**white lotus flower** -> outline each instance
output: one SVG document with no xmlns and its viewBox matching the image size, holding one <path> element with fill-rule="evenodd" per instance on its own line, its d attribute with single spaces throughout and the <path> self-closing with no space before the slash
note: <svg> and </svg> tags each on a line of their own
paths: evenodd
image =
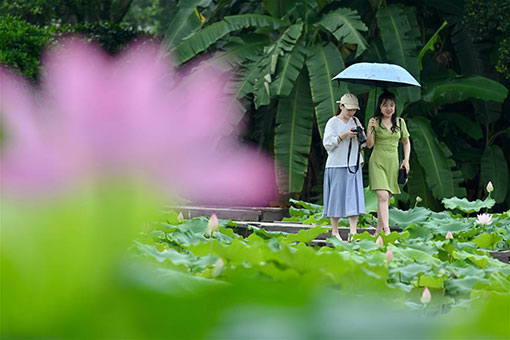
<svg viewBox="0 0 510 340">
<path fill-rule="evenodd" d="M 492 216 L 488 214 L 484 213 L 482 214 L 478 214 L 477 217 L 478 224 L 483 225 L 488 225 L 492 223 Z"/>
</svg>

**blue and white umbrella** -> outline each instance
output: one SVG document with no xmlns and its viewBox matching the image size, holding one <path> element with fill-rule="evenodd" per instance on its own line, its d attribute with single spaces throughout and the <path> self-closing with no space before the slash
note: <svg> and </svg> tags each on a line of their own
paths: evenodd
<svg viewBox="0 0 510 340">
<path fill-rule="evenodd" d="M 393 64 L 375 63 L 369 63 L 363 62 L 351 65 L 334 77 L 332 80 L 345 81 L 351 83 L 379 87 L 398 87 L 413 86 L 422 87 L 411 74 L 401 66 Z"/>
</svg>

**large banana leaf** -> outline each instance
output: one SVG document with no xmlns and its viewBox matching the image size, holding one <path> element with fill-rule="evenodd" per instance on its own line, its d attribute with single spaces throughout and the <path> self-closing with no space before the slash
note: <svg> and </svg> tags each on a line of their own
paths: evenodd
<svg viewBox="0 0 510 340">
<path fill-rule="evenodd" d="M 347 8 L 340 8 L 327 14 L 317 23 L 333 34 L 338 41 L 345 43 L 356 44 L 357 48 L 355 57 L 360 56 L 367 48 L 367 43 L 361 32 L 366 32 L 368 29 L 357 12 L 358 11 Z"/>
<path fill-rule="evenodd" d="M 279 58 L 275 81 L 271 85 L 272 94 L 273 93 L 279 96 L 288 96 L 291 92 L 297 78 L 304 64 L 306 51 L 304 46 L 304 42 L 300 40 L 290 54 L 289 52 Z"/>
<path fill-rule="evenodd" d="M 492 196 L 498 204 L 504 202 L 507 193 L 508 179 L 509 173 L 506 159 L 505 158 L 503 152 L 499 146 L 495 145 L 489 145 L 484 152 L 481 161 L 481 176 L 483 187 L 490 181 L 493 183 L 494 189 Z"/>
<path fill-rule="evenodd" d="M 325 126 L 330 117 L 335 115 L 338 105 L 335 101 L 340 98 L 340 94 L 347 92 L 345 82 L 339 86 L 334 82 L 331 79 L 345 68 L 341 54 L 338 50 L 332 43 L 328 43 L 326 46 L 316 45 L 309 50 L 308 57 L 306 63 L 310 77 L 310 84 L 312 96 L 314 104 L 316 118 L 321 138 L 323 137 Z"/>
<path fill-rule="evenodd" d="M 227 106 L 227 110 L 231 110 L 235 107 L 241 107 L 244 112 L 245 110 L 240 104 L 239 99 L 254 91 L 254 83 L 259 71 L 259 66 L 263 59 L 262 57 L 259 57 L 259 60 L 251 62 L 245 63 L 242 68 L 234 73 L 233 78 L 229 83 L 229 91 L 231 94 L 231 98 Z"/>
<path fill-rule="evenodd" d="M 459 76 L 448 76 L 424 83 L 425 90 L 423 94 L 423 101 L 432 102 L 437 105 L 447 104 L 459 102 L 471 98 L 485 100 L 491 100 L 499 102 L 503 102 L 508 94 L 508 89 L 500 83 L 484 77 L 476 75 L 463 75 Z"/>
<path fill-rule="evenodd" d="M 236 36 L 230 38 L 229 42 L 222 48 L 226 51 L 218 52 L 206 62 L 210 63 L 222 63 L 227 64 L 235 68 L 244 62 L 252 61 L 260 58 L 263 49 L 269 42 L 268 37 L 264 35 L 253 34 L 251 35 L 245 35 L 241 38 Z"/>
<path fill-rule="evenodd" d="M 379 9 L 376 15 L 386 53 L 390 62 L 400 65 L 408 71 L 420 82 L 420 76 L 418 64 L 418 47 L 420 44 L 420 37 L 414 8 L 397 4 L 384 7 Z M 404 87 L 398 89 L 399 96 L 406 102 L 414 102 L 420 100 L 420 89 L 413 87 Z"/>
<path fill-rule="evenodd" d="M 418 157 L 419 162 L 425 171 L 427 184 L 436 198 L 440 199 L 453 196 L 462 197 L 466 197 L 466 189 L 459 186 L 463 180 L 461 172 L 453 169 L 455 165 L 451 152 L 444 143 L 438 141 L 435 134 L 430 125 L 430 121 L 422 117 L 415 117 L 409 120 L 409 129 L 412 137 L 413 147 Z"/>
<path fill-rule="evenodd" d="M 313 121 L 313 110 L 308 77 L 304 69 L 298 78 L 291 95 L 280 99 L 278 104 L 275 133 L 275 148 L 276 168 L 279 188 L 281 192 L 288 193 L 298 193 L 302 190 L 308 166 L 308 159 L 311 145 Z"/>
<path fill-rule="evenodd" d="M 211 3 L 211 0 L 190 0 L 186 1 L 180 1 L 178 5 L 179 9 L 173 18 L 166 32 L 164 40 L 167 50 L 177 45 L 186 37 L 197 30 L 203 24 L 202 19 L 196 9 L 197 6 L 206 7 Z"/>
<path fill-rule="evenodd" d="M 268 16 L 257 14 L 241 14 L 243 15 L 229 16 L 225 17 L 224 20 L 212 24 L 195 33 L 180 43 L 175 49 L 178 59 L 178 63 L 183 63 L 192 58 L 229 33 L 236 30 L 249 27 L 253 27 L 257 28 L 262 27 L 268 27 L 276 28 L 280 25 L 281 21 L 277 19 Z"/>
<path fill-rule="evenodd" d="M 299 24 L 291 25 L 286 29 L 275 43 L 269 46 L 264 49 L 265 56 L 259 68 L 258 74 L 255 80 L 254 87 L 254 99 L 255 107 L 257 110 L 260 106 L 269 104 L 271 96 L 270 86 L 273 80 L 273 75 L 276 71 L 276 68 L 279 56 L 292 52 L 302 32 L 303 24 Z"/>
</svg>

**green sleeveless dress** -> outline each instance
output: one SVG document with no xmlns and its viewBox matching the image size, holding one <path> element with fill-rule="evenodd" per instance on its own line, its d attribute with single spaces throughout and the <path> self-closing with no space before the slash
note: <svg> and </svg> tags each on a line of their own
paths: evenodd
<svg viewBox="0 0 510 340">
<path fill-rule="evenodd" d="M 369 162 L 369 187 L 371 191 L 380 190 L 387 190 L 394 194 L 400 194 L 400 189 L 398 183 L 398 172 L 399 168 L 398 145 L 400 138 L 406 139 L 410 136 L 404 119 L 399 117 L 397 120 L 397 127 L 393 133 L 382 124 L 377 123 L 375 128 L 374 147 Z"/>
</svg>

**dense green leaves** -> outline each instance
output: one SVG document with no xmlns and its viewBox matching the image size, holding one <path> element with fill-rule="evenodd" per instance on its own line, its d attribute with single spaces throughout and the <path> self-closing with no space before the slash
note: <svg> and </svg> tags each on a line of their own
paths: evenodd
<svg viewBox="0 0 510 340">
<path fill-rule="evenodd" d="M 465 196 L 465 189 L 458 185 L 462 180 L 460 171 L 452 169 L 456 164 L 451 158 L 451 153 L 447 147 L 442 143 L 438 141 L 433 130 L 431 129 L 430 124 L 425 118 L 417 117 L 409 121 L 409 129 L 414 142 L 414 148 L 418 156 L 418 160 L 425 170 L 427 183 L 436 198 L 456 196 Z"/>
</svg>

